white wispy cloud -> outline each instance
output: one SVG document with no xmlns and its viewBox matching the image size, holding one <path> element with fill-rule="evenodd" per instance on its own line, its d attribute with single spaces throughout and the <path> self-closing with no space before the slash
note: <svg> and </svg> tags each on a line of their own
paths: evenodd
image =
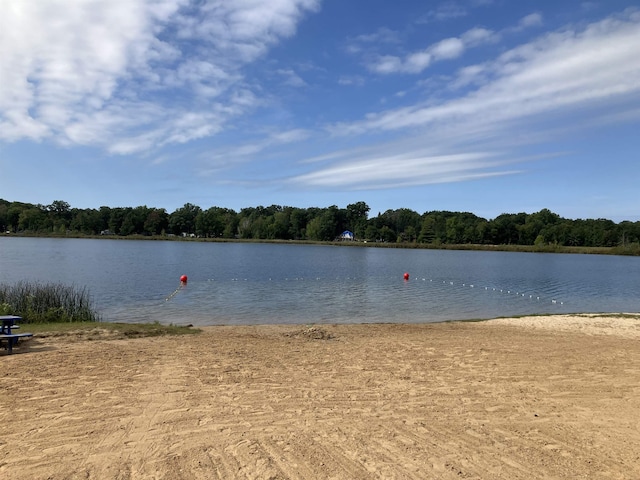
<svg viewBox="0 0 640 480">
<path fill-rule="evenodd" d="M 391 74 L 404 73 L 415 74 L 420 73 L 427 68 L 434 62 L 459 58 L 470 48 L 499 42 L 503 35 L 520 31 L 542 25 L 542 15 L 538 13 L 532 13 L 522 18 L 516 26 L 506 28 L 502 31 L 498 32 L 482 27 L 475 27 L 465 32 L 458 37 L 448 37 L 421 50 L 409 53 L 403 57 L 395 55 L 370 55 L 367 61 L 367 67 L 370 71 L 381 74 Z"/>
<path fill-rule="evenodd" d="M 460 37 L 452 37 L 441 40 L 424 49 L 412 52 L 402 57 L 393 55 L 383 55 L 373 56 L 366 65 L 368 70 L 381 74 L 393 74 L 402 73 L 417 74 L 429 67 L 433 62 L 456 59 L 462 55 L 466 49 L 479 46 L 483 44 L 495 42 L 498 36 L 490 30 L 481 27 L 477 27 L 463 33 Z"/>
<path fill-rule="evenodd" d="M 530 28 L 528 27 L 538 26 L 542 25 L 543 21 L 541 13 L 532 13 L 522 18 L 520 22 L 520 26 L 524 28 Z"/>
<path fill-rule="evenodd" d="M 347 39 L 344 49 L 348 54 L 355 55 L 365 54 L 373 48 L 377 48 L 381 45 L 396 45 L 402 42 L 400 33 L 389 28 L 385 27 L 381 27 L 372 33 L 358 35 Z"/>
<path fill-rule="evenodd" d="M 363 76 L 355 75 L 342 75 L 338 80 L 338 85 L 342 85 L 361 86 L 365 84 L 365 79 Z"/>
<path fill-rule="evenodd" d="M 225 148 L 214 152 L 207 152 L 202 155 L 199 173 L 202 176 L 208 176 L 228 168 L 233 164 L 249 162 L 254 159 L 254 156 L 271 148 L 289 144 L 299 143 L 309 138 L 313 134 L 309 130 L 298 128 L 288 130 L 263 132 L 261 138 L 257 140 L 244 140 L 241 146 Z"/>
<path fill-rule="evenodd" d="M 452 0 L 448 0 L 441 3 L 434 8 L 431 9 L 417 19 L 416 23 L 421 24 L 425 24 L 437 22 L 441 22 L 468 16 L 474 8 L 492 5 L 495 0 L 464 0 L 460 1 Z"/>
<path fill-rule="evenodd" d="M 0 75 L 0 141 L 52 139 L 62 144 L 98 145 L 116 153 L 141 152 L 155 145 L 184 142 L 214 134 L 231 118 L 251 110 L 260 101 L 244 81 L 241 68 L 260 57 L 272 46 L 295 33 L 297 24 L 305 14 L 319 9 L 319 0 L 280 0 L 269 2 L 212 0 L 196 3 L 185 0 L 134 0 L 111 2 L 99 0 L 5 0 L 0 5 L 3 27 L 0 31 L 0 55 L 3 65 Z"/>
<path fill-rule="evenodd" d="M 471 47 L 479 46 L 479 45 L 498 42 L 500 39 L 500 34 L 484 28 L 480 27 L 476 27 L 471 29 L 464 33 L 461 37 L 464 45 Z"/>
<path fill-rule="evenodd" d="M 450 100 L 429 99 L 424 103 L 370 114 L 358 122 L 333 124 L 329 129 L 334 135 L 347 137 L 374 134 L 400 134 L 402 139 L 392 145 L 406 152 L 397 156 L 383 152 L 386 146 L 379 145 L 361 156 L 345 151 L 327 157 L 327 165 L 317 162 L 315 171 L 298 176 L 291 182 L 313 186 L 350 186 L 360 188 L 376 188 L 382 185 L 423 184 L 515 172 L 500 160 L 513 145 L 513 137 L 522 136 L 523 141 L 540 140 L 547 128 L 547 135 L 559 120 L 570 120 L 570 127 L 587 126 L 591 128 L 599 122 L 610 122 L 614 117 L 622 121 L 639 119 L 640 85 L 640 61 L 636 46 L 640 44 L 640 11 L 633 9 L 582 28 L 568 28 L 542 36 L 531 42 L 509 50 L 493 61 L 464 68 L 454 81 L 476 87 L 464 96 Z M 513 161 L 518 161 L 517 154 L 512 154 Z"/>
<path fill-rule="evenodd" d="M 467 16 L 469 12 L 468 8 L 455 1 L 451 0 L 441 4 L 434 9 L 430 10 L 424 15 L 418 19 L 418 23 L 430 23 L 438 21 L 442 21 Z"/>
<path fill-rule="evenodd" d="M 542 14 L 538 12 L 534 12 L 521 18 L 517 25 L 503 29 L 505 34 L 509 33 L 516 33 L 520 32 L 534 28 L 541 27 L 544 22 Z"/>
<path fill-rule="evenodd" d="M 290 69 L 280 69 L 276 72 L 283 78 L 283 83 L 288 86 L 297 88 L 307 86 L 307 84 L 294 70 Z"/>
<path fill-rule="evenodd" d="M 434 105 L 432 100 L 428 103 L 372 114 L 361 122 L 337 125 L 335 131 L 362 132 L 374 129 L 392 130 L 423 126 L 435 126 L 439 123 L 462 119 L 466 122 L 473 122 L 480 117 L 485 125 L 490 120 L 501 122 L 561 108 L 580 107 L 597 102 L 640 93 L 640 58 L 637 54 L 636 45 L 640 44 L 640 12 L 630 11 L 622 18 L 610 18 L 589 26 L 583 30 L 566 30 L 546 35 L 533 42 L 507 51 L 496 60 L 480 66 L 467 67 L 461 74 L 468 79 L 482 72 L 488 78 L 482 86 L 464 97 Z"/>
<path fill-rule="evenodd" d="M 400 154 L 388 153 L 388 149 L 384 149 L 387 153 L 368 152 L 370 156 L 361 157 L 354 160 L 339 162 L 328 167 L 298 176 L 292 179 L 292 183 L 315 188 L 335 188 L 355 190 L 392 188 L 441 183 L 464 181 L 516 173 L 512 170 L 496 169 L 501 163 L 489 158 L 491 153 L 481 152 L 450 154 L 436 154 L 427 150 L 417 150 Z M 354 156 L 354 152 L 349 152 L 350 159 Z"/>
</svg>

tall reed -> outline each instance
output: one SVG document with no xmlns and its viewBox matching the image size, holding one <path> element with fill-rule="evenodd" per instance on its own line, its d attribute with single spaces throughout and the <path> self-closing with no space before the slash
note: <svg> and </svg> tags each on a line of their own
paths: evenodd
<svg viewBox="0 0 640 480">
<path fill-rule="evenodd" d="M 70 322 L 99 321 L 99 315 L 93 306 L 91 298 L 87 289 L 61 284 L 44 284 L 36 282 L 19 282 L 14 285 L 0 284 L 0 314 L 9 314 L 21 316 L 24 323 Z"/>
</svg>

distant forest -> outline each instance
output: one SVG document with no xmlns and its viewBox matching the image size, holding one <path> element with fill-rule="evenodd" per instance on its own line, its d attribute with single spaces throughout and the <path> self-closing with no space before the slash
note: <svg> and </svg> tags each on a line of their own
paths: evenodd
<svg viewBox="0 0 640 480">
<path fill-rule="evenodd" d="M 230 239 L 332 241 L 339 239 L 343 231 L 353 232 L 356 241 L 379 242 L 395 244 L 409 243 L 431 245 L 552 245 L 570 247 L 622 247 L 633 252 L 640 250 L 640 222 L 625 221 L 618 223 L 605 219 L 565 219 L 547 209 L 534 213 L 504 213 L 494 219 L 488 220 L 466 212 L 430 211 L 420 214 L 410 209 L 388 210 L 369 219 L 369 206 L 362 201 L 340 208 L 334 205 L 326 208 L 300 208 L 276 205 L 243 208 L 238 212 L 228 208 L 212 207 L 205 210 L 189 202 L 169 214 L 165 209 L 146 206 L 90 209 L 73 208 L 65 201 L 57 200 L 48 205 L 11 202 L 0 199 L 0 232 L 28 235 L 66 235 L 85 236 L 104 235 L 127 236 L 171 236 Z"/>
</svg>

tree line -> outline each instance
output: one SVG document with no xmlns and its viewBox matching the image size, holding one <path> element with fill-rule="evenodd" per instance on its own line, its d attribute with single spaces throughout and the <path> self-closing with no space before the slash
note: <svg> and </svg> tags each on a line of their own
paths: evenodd
<svg viewBox="0 0 640 480">
<path fill-rule="evenodd" d="M 356 241 L 442 245 L 551 245 L 585 247 L 637 246 L 640 242 L 640 222 L 625 221 L 617 223 L 607 219 L 565 219 L 547 209 L 534 213 L 502 214 L 493 219 L 486 219 L 467 212 L 429 211 L 421 214 L 408 208 L 389 210 L 369 218 L 370 207 L 364 202 L 357 202 L 346 207 L 302 208 L 275 205 L 242 208 L 238 213 L 231 209 L 213 206 L 207 209 L 188 203 L 169 214 L 164 208 L 136 207 L 107 207 L 81 209 L 73 208 L 65 201 L 57 200 L 48 205 L 11 202 L 0 199 L 0 228 L 2 232 L 42 235 L 56 235 L 179 236 L 231 239 L 291 240 L 334 241 L 345 230 L 353 231 Z"/>
</svg>

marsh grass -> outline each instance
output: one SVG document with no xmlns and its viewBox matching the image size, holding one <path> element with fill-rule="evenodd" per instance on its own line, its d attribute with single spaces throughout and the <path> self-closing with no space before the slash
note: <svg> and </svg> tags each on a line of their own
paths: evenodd
<svg viewBox="0 0 640 480">
<path fill-rule="evenodd" d="M 0 284 L 0 314 L 21 316 L 23 323 L 79 322 L 99 322 L 100 318 L 92 303 L 91 298 L 87 289 L 61 284 L 44 284 L 35 282 L 19 282 L 14 285 Z"/>
</svg>

